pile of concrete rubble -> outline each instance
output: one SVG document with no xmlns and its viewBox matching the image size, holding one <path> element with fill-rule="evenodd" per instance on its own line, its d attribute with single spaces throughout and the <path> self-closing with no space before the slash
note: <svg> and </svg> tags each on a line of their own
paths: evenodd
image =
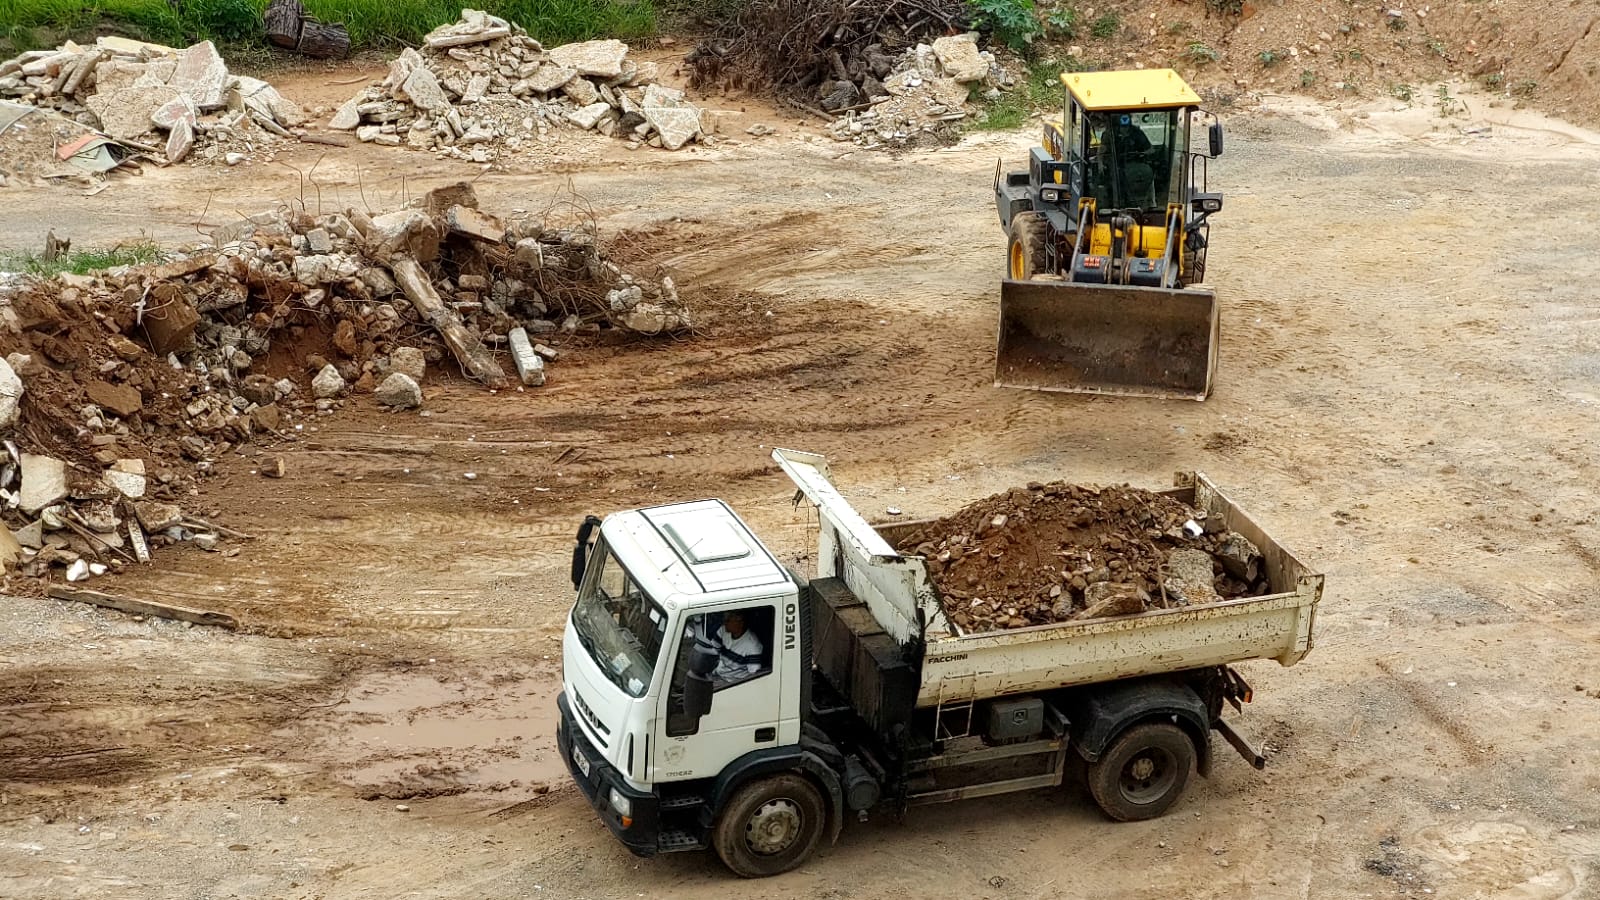
<svg viewBox="0 0 1600 900">
<path fill-rule="evenodd" d="M 844 115 L 830 126 L 836 140 L 849 141 L 869 147 L 901 147 L 940 142 L 957 130 L 956 124 L 975 111 L 968 101 L 972 88 L 981 89 L 991 100 L 1013 81 L 990 52 L 978 50 L 976 33 L 941 37 L 930 44 L 919 44 L 896 58 L 880 52 L 868 52 L 864 58 L 871 71 L 858 83 L 844 79 L 821 85 L 821 104 L 825 110 Z"/>
<path fill-rule="evenodd" d="M 330 123 L 333 129 L 353 130 L 361 140 L 438 151 L 441 155 L 488 163 L 503 150 L 515 151 L 542 138 L 554 127 L 576 127 L 638 143 L 675 150 L 715 130 L 709 116 L 685 100 L 683 92 L 656 84 L 657 64 L 628 59 L 629 46 L 618 40 L 596 40 L 546 49 L 516 25 L 476 10 L 464 9 L 459 22 L 430 32 L 420 51 L 407 48 L 392 63 L 386 79 L 361 91 L 338 109 Z"/>
<path fill-rule="evenodd" d="M 181 50 L 117 37 L 102 37 L 88 47 L 69 42 L 53 50 L 29 51 L 0 64 L 0 98 L 55 110 L 116 140 L 139 148 L 166 162 L 178 162 L 195 153 L 204 158 L 237 163 L 264 141 L 291 136 L 289 129 L 304 124 L 306 113 L 262 80 L 231 74 L 214 45 L 208 40 Z"/>
<path fill-rule="evenodd" d="M 427 369 L 454 369 L 493 388 L 510 387 L 505 355 L 521 386 L 541 386 L 562 345 L 607 331 L 650 335 L 684 331 L 691 320 L 670 278 L 635 276 L 607 257 L 593 229 L 525 217 L 504 221 L 480 210 L 470 186 L 459 184 L 434 191 L 405 208 L 373 216 L 354 209 L 323 215 L 279 208 L 219 229 L 211 244 L 156 265 L 44 280 L 8 280 L 0 293 L 0 479 L 0 565 L 36 577 L 62 567 L 73 581 L 150 558 L 149 547 L 188 540 L 208 551 L 231 532 L 180 510 L 224 453 L 258 453 L 260 440 L 294 440 L 307 422 L 334 412 L 366 392 L 386 408 L 420 407 Z M 283 462 L 262 457 L 259 472 L 281 478 Z"/>
</svg>

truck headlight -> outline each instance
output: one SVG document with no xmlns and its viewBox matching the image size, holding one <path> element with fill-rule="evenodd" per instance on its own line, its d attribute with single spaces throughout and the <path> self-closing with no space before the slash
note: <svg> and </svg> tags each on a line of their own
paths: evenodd
<svg viewBox="0 0 1600 900">
<path fill-rule="evenodd" d="M 1057 190 L 1048 189 L 1041 191 L 1042 201 L 1052 203 L 1060 201 L 1060 192 Z"/>
<path fill-rule="evenodd" d="M 611 788 L 609 795 L 610 803 L 614 811 L 624 817 L 631 817 L 631 800 L 619 792 L 616 788 Z"/>
</svg>

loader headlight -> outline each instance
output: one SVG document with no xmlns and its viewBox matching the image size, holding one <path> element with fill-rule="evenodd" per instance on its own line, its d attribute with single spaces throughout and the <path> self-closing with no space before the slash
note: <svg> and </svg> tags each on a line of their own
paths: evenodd
<svg viewBox="0 0 1600 900">
<path fill-rule="evenodd" d="M 620 816 L 627 817 L 631 817 L 631 800 L 619 792 L 615 787 L 610 790 L 609 798 L 611 806 Z"/>
<path fill-rule="evenodd" d="M 1060 197 L 1060 191 L 1051 189 L 1041 190 L 1041 197 L 1044 202 L 1054 203 L 1059 201 Z"/>
</svg>

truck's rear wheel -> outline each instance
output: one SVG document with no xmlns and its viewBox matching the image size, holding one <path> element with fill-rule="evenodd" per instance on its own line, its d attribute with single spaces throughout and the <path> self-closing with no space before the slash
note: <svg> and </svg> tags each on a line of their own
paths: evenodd
<svg viewBox="0 0 1600 900">
<path fill-rule="evenodd" d="M 1046 271 L 1046 243 L 1048 239 L 1048 224 L 1038 212 L 1026 211 L 1015 214 L 1010 223 L 1008 249 L 1008 278 L 1015 281 L 1025 281 Z"/>
<path fill-rule="evenodd" d="M 1174 724 L 1152 723 L 1134 726 L 1118 737 L 1096 762 L 1090 764 L 1087 779 L 1091 794 L 1105 813 L 1116 821 L 1135 821 L 1155 818 L 1166 812 L 1182 795 L 1196 760 L 1195 747 L 1188 734 Z"/>
<path fill-rule="evenodd" d="M 784 774 L 758 780 L 740 788 L 726 805 L 712 835 L 713 846 L 726 865 L 737 875 L 748 878 L 776 875 L 796 867 L 812 854 L 820 840 L 826 825 L 827 812 L 822 795 L 810 781 L 800 775 Z"/>
</svg>

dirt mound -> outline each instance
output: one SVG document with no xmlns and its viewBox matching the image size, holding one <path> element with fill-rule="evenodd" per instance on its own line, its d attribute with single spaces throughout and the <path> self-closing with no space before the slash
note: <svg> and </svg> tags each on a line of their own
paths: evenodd
<svg viewBox="0 0 1600 900">
<path fill-rule="evenodd" d="M 977 632 L 1191 605 L 1266 593 L 1268 588 L 1257 550 L 1247 541 L 1173 497 L 1124 486 L 1099 488 L 1056 482 L 1015 489 L 977 501 L 951 516 L 919 526 L 898 541 L 900 551 L 925 557 L 935 586 L 953 623 L 965 631 Z"/>
</svg>

